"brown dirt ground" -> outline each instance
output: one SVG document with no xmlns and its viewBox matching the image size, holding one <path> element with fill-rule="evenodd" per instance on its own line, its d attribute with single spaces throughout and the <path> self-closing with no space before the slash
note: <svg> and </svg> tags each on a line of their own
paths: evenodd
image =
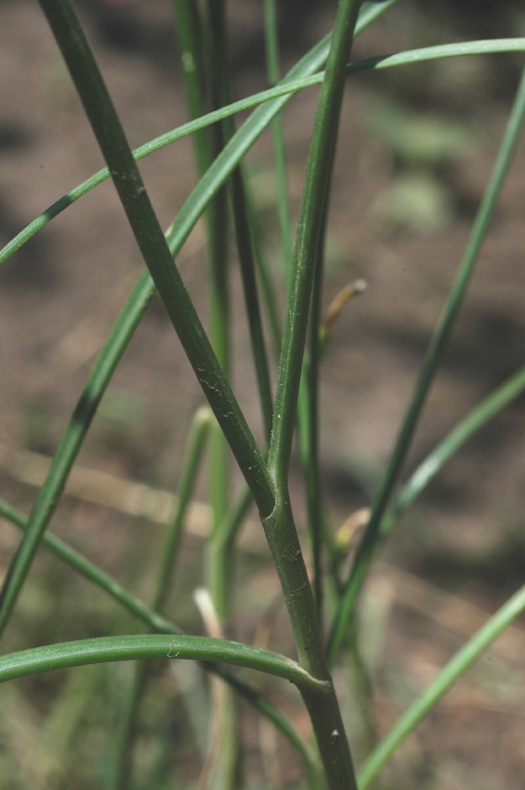
<svg viewBox="0 0 525 790">
<path fill-rule="evenodd" d="M 361 276 L 368 282 L 367 293 L 344 310 L 324 365 L 322 383 L 322 468 L 328 506 L 336 527 L 352 510 L 369 504 L 365 483 L 386 460 L 432 330 L 458 266 L 497 149 L 519 73 L 519 58 L 505 58 L 476 74 L 448 65 L 424 68 L 421 74 L 361 76 L 348 83 L 335 171 L 325 303 L 347 282 Z M 374 684 L 373 728 L 382 733 L 480 623 L 524 580 L 524 401 L 522 396 L 456 456 L 405 520 L 398 540 L 374 575 L 363 609 L 371 624 L 365 644 Z M 27 512 L 36 492 L 25 477 L 23 450 L 51 454 L 96 353 L 141 267 L 139 255 L 110 184 L 105 184 L 71 207 L 15 256 L 1 271 L 0 308 L 0 487 L 1 495 Z M 5 0 L 0 9 L 0 231 L 2 244 L 47 206 L 103 164 L 52 39 L 33 1 Z M 523 363 L 525 317 L 524 148 L 521 144 L 462 313 L 448 347 L 407 466 L 409 472 L 468 410 Z M 522 789 L 525 766 L 523 739 L 524 628 L 518 624 L 469 674 L 409 741 L 385 775 L 393 787 Z M 124 480 L 171 490 L 189 420 L 201 396 L 160 304 L 154 303 L 136 334 L 115 377 L 107 405 L 81 453 L 80 465 Z M 81 4 L 82 15 L 133 146 L 187 120 L 168 4 L 158 1 L 119 7 L 99 2 Z M 466 126 L 475 142 L 469 154 L 430 171 L 446 191 L 450 216 L 434 230 L 403 226 L 390 230 L 374 207 L 405 166 L 365 121 L 373 106 L 387 100 L 416 113 L 437 112 Z M 133 554 L 133 542 L 158 539 L 158 528 L 148 523 L 130 527 L 130 519 L 80 482 L 76 497 L 67 497 L 56 515 L 53 528 L 115 572 L 144 581 L 148 569 Z M 355 54 L 360 57 L 485 33 L 482 18 L 474 30 L 459 14 L 448 31 L 423 2 L 390 14 L 360 39 Z M 144 161 L 141 168 L 162 224 L 166 226 L 195 183 L 190 140 L 183 140 Z M 232 64 L 238 97 L 265 86 L 259 3 L 237 0 L 232 5 Z M 297 211 L 317 91 L 297 95 L 285 112 L 291 194 Z M 329 28 L 331 16 L 313 3 L 282 10 L 286 65 Z M 266 134 L 252 153 L 253 185 L 275 271 L 279 268 L 272 211 L 271 140 Z M 256 432 L 260 430 L 243 315 L 235 309 L 235 390 Z M 205 310 L 205 266 L 202 229 L 196 228 L 179 260 L 183 276 L 201 313 Z M 236 634 L 253 639 L 253 616 L 275 579 L 258 558 L 247 582 L 251 610 L 239 614 Z M 17 541 L 7 523 L 0 532 L 0 565 L 6 568 Z M 22 647 L 35 642 L 13 628 L 13 644 Z M 293 492 L 300 521 L 303 496 L 298 478 Z M 268 787 L 298 779 L 294 766 Z M 498 34 L 513 35 L 509 11 Z M 356 742 L 361 723 L 349 714 Z M 249 769 L 258 777 L 262 769 L 255 756 Z M 239 304 L 239 283 L 234 281 L 232 303 Z M 246 540 L 262 552 L 260 535 Z M 198 554 L 198 540 L 190 539 L 187 550 Z M 298 702 L 283 698 L 299 718 Z M 52 636 L 71 639 L 71 631 Z"/>
</svg>

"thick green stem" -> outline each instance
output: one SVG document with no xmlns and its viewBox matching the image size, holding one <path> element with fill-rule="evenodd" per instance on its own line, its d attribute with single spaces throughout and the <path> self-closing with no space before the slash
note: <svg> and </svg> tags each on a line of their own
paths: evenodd
<svg viewBox="0 0 525 790">
<path fill-rule="evenodd" d="M 322 685 L 302 689 L 317 736 L 330 790 L 347 790 L 355 786 L 350 754 L 337 703 L 326 665 L 310 587 L 287 499 L 286 482 L 312 277 L 319 236 L 316 214 L 325 204 L 344 79 L 344 69 L 360 4 L 352 0 L 341 0 L 319 110 L 307 179 L 294 282 L 292 286 L 278 390 L 280 405 L 274 424 L 269 473 L 208 341 L 173 263 L 113 107 L 72 9 L 66 0 L 41 0 L 41 4 L 52 26 L 98 139 L 139 245 L 190 361 L 252 490 L 266 528 L 287 601 L 301 659 Z M 177 227 L 185 225 L 189 209 L 183 207 Z M 276 534 L 282 529 L 285 542 Z"/>
<path fill-rule="evenodd" d="M 280 362 L 274 417 L 268 464 L 277 492 L 276 508 L 265 524 L 269 542 L 282 585 L 295 636 L 299 659 L 314 675 L 331 682 L 324 654 L 323 641 L 313 596 L 306 571 L 288 499 L 288 472 L 312 287 L 322 234 L 344 85 L 345 66 L 348 59 L 360 4 L 354 0 L 341 0 L 335 24 L 325 78 L 321 92 L 310 151 L 297 235 Z M 351 755 L 333 688 L 330 701 L 305 698 L 316 734 L 330 789 L 356 787 Z"/>
<path fill-rule="evenodd" d="M 135 290 L 123 309 L 94 366 L 75 412 L 60 444 L 30 519 L 27 532 L 8 573 L 1 596 L 0 627 L 4 627 L 43 534 L 51 518 L 70 470 L 94 412 L 119 357 L 123 352 L 154 291 L 154 283 L 146 271 L 141 277 Z M 197 186 L 168 232 L 170 248 L 174 255 L 178 252 L 212 197 L 236 164 L 290 97 L 285 95 L 274 104 L 260 108 L 245 123 L 231 142 L 231 150 L 220 156 Z M 262 512 L 271 512 L 274 500 L 264 463 L 255 448 L 248 449 L 254 443 L 242 418 L 240 426 L 235 420 L 231 423 L 234 434 L 239 427 L 247 442 L 239 434 L 240 446 L 245 445 L 244 464 L 239 453 L 235 454 L 253 489 L 257 476 L 263 484 L 254 498 Z M 109 175 L 109 169 L 102 171 L 48 209 L 1 251 L 0 263 L 5 261 L 24 243 L 75 200 Z M 326 37 L 289 72 L 288 79 L 313 72 L 325 63 L 328 43 Z M 233 398 L 231 392 L 221 404 L 221 389 L 212 381 L 208 388 L 216 415 L 222 413 L 225 420 L 233 417 L 236 409 L 228 408 Z M 204 364 L 200 365 L 200 379 L 206 370 L 217 373 L 224 384 L 209 345 L 205 340 Z M 120 133 L 116 141 L 126 151 L 126 143 Z M 192 339 L 193 347 L 203 332 L 201 327 Z M 199 367 L 198 354 L 193 353 L 192 364 Z M 69 41 L 67 23 L 66 28 L 60 34 Z M 226 433 L 232 445 L 232 433 L 227 429 Z M 104 370 L 111 368 L 109 376 L 105 378 Z M 179 281 L 185 305 L 183 285 Z M 190 303 L 189 315 L 195 315 Z M 181 310 L 182 325 L 185 311 Z M 101 123 L 101 134 L 106 126 Z M 144 156 L 149 146 L 143 148 Z M 126 326 L 132 327 L 128 333 Z"/>
<path fill-rule="evenodd" d="M 311 717 L 328 783 L 329 790 L 352 790 L 356 787 L 351 756 L 336 696 L 326 662 L 322 637 L 318 623 L 315 603 L 309 582 L 289 503 L 286 502 L 264 521 L 265 531 L 282 587 L 285 601 L 293 627 L 299 661 L 314 676 L 324 681 L 326 685 L 322 694 L 309 690 L 302 694 Z"/>
<path fill-rule="evenodd" d="M 141 251 L 198 380 L 209 402 L 263 513 L 271 512 L 274 498 L 266 466 L 188 295 L 157 220 L 112 102 L 76 16 L 68 0 L 39 0 L 59 45 L 110 171 L 123 206 Z"/>
</svg>

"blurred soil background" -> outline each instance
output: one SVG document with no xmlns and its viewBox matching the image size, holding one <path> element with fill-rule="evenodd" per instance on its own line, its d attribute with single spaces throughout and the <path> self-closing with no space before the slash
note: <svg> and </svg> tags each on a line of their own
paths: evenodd
<svg viewBox="0 0 525 790">
<path fill-rule="evenodd" d="M 517 55 L 452 60 L 349 78 L 334 177 L 326 282 L 326 304 L 348 282 L 364 277 L 368 290 L 344 309 L 322 370 L 322 476 L 334 531 L 355 510 L 367 506 L 394 439 L 426 347 L 460 261 L 503 131 L 524 58 Z M 359 763 L 375 738 L 385 732 L 448 658 L 523 581 L 525 562 L 525 400 L 521 396 L 459 453 L 405 518 L 374 574 L 363 602 L 363 645 L 373 690 L 370 716 L 365 724 L 348 696 L 346 671 L 338 677 Z M 95 356 L 141 270 L 141 260 L 110 182 L 104 184 L 64 212 L 10 260 L 0 274 L 0 495 L 27 513 Z M 51 528 L 147 599 L 166 512 L 164 492 L 173 492 L 190 417 L 203 400 L 160 302 L 154 301 L 126 353 L 93 426 Z M 4 0 L 0 8 L 0 238 L 2 245 L 55 200 L 104 165 L 49 30 L 33 0 Z M 445 790 L 522 790 L 525 771 L 525 632 L 518 622 L 462 680 L 399 753 L 377 786 Z M 524 148 L 521 144 L 467 299 L 434 386 L 407 466 L 407 475 L 470 409 L 523 363 L 525 319 Z M 3 686 L 0 710 L 0 771 L 6 788 L 104 788 L 111 775 L 115 729 L 132 668 L 117 665 L 33 678 Z M 77 4 L 133 147 L 188 120 L 169 4 L 163 1 L 116 3 L 88 0 Z M 143 628 L 43 549 L 39 554 L 5 639 L 4 650 Z M 195 758 L 204 710 L 187 717 L 203 683 L 197 670 L 162 667 L 142 709 L 136 787 L 186 787 L 199 775 Z M 353 55 L 356 59 L 439 43 L 525 33 L 525 12 L 513 3 L 403 1 L 358 39 Z M 255 640 L 255 622 L 272 606 L 279 589 L 256 523 L 242 533 L 243 557 L 236 565 L 237 590 L 243 589 L 232 637 Z M 255 0 L 231 0 L 231 51 L 235 98 L 266 88 L 261 4 Z M 167 226 L 196 181 L 191 140 L 184 139 L 141 162 L 140 167 L 163 226 Z M 247 710 L 247 787 L 299 787 L 300 766 L 279 739 L 270 742 Z M 335 3 L 281 2 L 283 71 L 331 28 Z M 203 630 L 191 596 L 200 574 L 207 510 L 195 507 L 168 616 L 189 631 Z M 266 133 L 249 156 L 252 191 L 276 284 L 281 280 L 270 135 Z M 318 89 L 296 95 L 284 112 L 292 203 L 297 215 Z M 258 436 L 261 432 L 237 275 L 231 284 L 234 326 L 234 389 Z M 199 224 L 178 259 L 186 284 L 203 317 L 206 309 L 206 267 L 203 232 Z M 13 526 L 3 521 L 0 530 L 0 568 L 5 571 L 20 538 Z M 287 619 L 280 610 L 274 619 L 270 647 L 292 651 Z M 304 726 L 301 701 L 279 686 L 276 699 Z M 294 459 L 294 501 L 300 524 L 304 495 Z M 197 500 L 206 500 L 203 474 Z"/>
</svg>

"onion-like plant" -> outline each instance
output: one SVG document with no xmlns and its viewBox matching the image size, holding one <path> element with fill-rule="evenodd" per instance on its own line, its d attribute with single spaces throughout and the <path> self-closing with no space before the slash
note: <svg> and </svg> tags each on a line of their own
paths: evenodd
<svg viewBox="0 0 525 790">
<path fill-rule="evenodd" d="M 41 542 L 149 627 L 149 633 L 83 640 L 29 648 L 0 657 L 0 681 L 80 665 L 129 660 L 139 661 L 116 750 L 114 788 L 131 787 L 133 740 L 150 659 L 193 660 L 213 678 L 211 689 L 219 690 L 215 732 L 221 747 L 209 749 L 202 781 L 209 786 L 229 790 L 241 784 L 237 698 L 244 698 L 286 736 L 303 760 L 308 787 L 338 790 L 367 787 L 406 736 L 483 651 L 525 609 L 525 589 L 518 590 L 454 658 L 368 757 L 358 778 L 330 671 L 352 645 L 346 637 L 353 630 L 356 602 L 380 546 L 392 534 L 400 516 L 465 441 L 525 388 L 523 368 L 475 408 L 435 449 L 394 497 L 411 443 L 445 346 L 463 301 L 514 153 L 525 112 L 525 81 L 520 84 L 500 150 L 455 281 L 434 332 L 388 464 L 379 484 L 347 578 L 340 578 L 335 548 L 326 530 L 319 473 L 318 420 L 319 363 L 326 334 L 320 311 L 325 241 L 333 167 L 344 88 L 358 74 L 448 58 L 525 51 L 525 39 L 514 38 L 441 45 L 351 62 L 352 40 L 394 4 L 396 0 L 340 0 L 332 30 L 281 79 L 275 1 L 265 0 L 264 12 L 269 89 L 233 103 L 227 59 L 225 2 L 210 0 L 201 7 L 190 0 L 173 0 L 191 121 L 132 151 L 94 56 L 70 0 L 38 0 L 55 37 L 107 166 L 46 209 L 0 251 L 2 264 L 66 208 L 111 177 L 146 265 L 96 360 L 28 517 L 1 501 L 0 514 L 24 531 L 0 593 L 0 632 L 17 612 L 15 606 Z M 153 598 L 148 605 L 48 530 L 63 489 L 112 376 L 156 289 L 210 407 L 195 414 L 158 566 Z M 229 564 L 239 529 L 253 499 L 278 575 L 295 640 L 296 658 L 223 638 L 232 618 Z M 204 576 L 209 595 L 202 604 L 208 635 L 185 635 L 164 611 L 199 466 L 204 452 L 209 453 L 211 522 Z M 243 170 L 245 156 L 263 131 L 273 129 L 286 311 L 281 321 L 260 250 L 257 224 Z M 223 240 L 229 189 L 264 435 L 263 442 L 257 442 L 231 386 L 227 251 Z M 135 161 L 192 134 L 200 180 L 164 234 Z M 296 94 L 317 84 L 320 88 L 295 239 L 291 234 L 281 112 Z M 211 288 L 208 333 L 184 285 L 176 259 L 199 218 L 205 217 Z M 298 732 L 286 714 L 261 693 L 251 673 L 238 673 L 238 667 L 288 680 L 298 688 L 311 721 L 315 743 Z M 291 448 L 296 431 L 308 493 L 309 546 L 299 541 L 288 489 Z M 229 454 L 230 450 L 247 484 L 236 500 L 229 494 Z M 274 341 L 267 344 L 263 323 L 267 313 Z M 236 130 L 235 114 L 253 110 Z M 277 361 L 277 385 L 272 392 L 272 365 Z M 303 555 L 310 553 L 312 572 L 310 579 Z"/>
</svg>

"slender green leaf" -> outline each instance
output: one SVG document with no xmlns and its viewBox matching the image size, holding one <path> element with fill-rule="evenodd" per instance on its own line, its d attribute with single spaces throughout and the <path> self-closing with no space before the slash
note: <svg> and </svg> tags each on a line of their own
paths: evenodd
<svg viewBox="0 0 525 790">
<path fill-rule="evenodd" d="M 312 286 L 319 246 L 319 239 L 324 216 L 344 85 L 345 71 L 357 18 L 359 3 L 351 3 L 349 9 L 344 1 L 340 5 L 318 107 L 309 155 L 295 247 L 278 376 L 274 416 L 269 454 L 269 466 L 275 479 L 285 492 L 294 425 Z"/>
<path fill-rule="evenodd" d="M 66 543 L 48 532 L 43 537 L 42 541 L 55 555 L 105 592 L 133 615 L 156 631 L 167 634 L 180 634 L 180 630 L 171 622 L 159 614 L 123 587 L 112 577 Z M 316 775 L 317 758 L 288 720 L 271 702 L 251 686 L 222 666 L 206 663 L 204 667 L 210 671 L 216 672 L 251 704 L 278 727 L 300 753 L 307 764 L 309 775 Z M 27 525 L 27 519 L 17 510 L 0 499 L 0 514 L 20 528 L 25 529 Z"/>
<path fill-rule="evenodd" d="M 324 78 L 324 71 L 313 76 L 295 79 L 295 75 L 300 72 L 297 65 L 277 87 L 253 95 L 187 123 L 144 144 L 133 152 L 134 157 L 139 160 L 184 137 L 199 131 L 230 116 L 282 97 L 288 100 L 301 90 L 321 84 Z M 506 39 L 484 40 L 436 46 L 412 50 L 402 53 L 363 60 L 350 64 L 347 68 L 347 73 L 351 74 L 461 56 L 483 55 L 525 51 L 525 38 L 510 38 Z M 0 266 L 4 263 L 31 238 L 70 205 L 110 177 L 108 169 L 103 168 L 54 203 L 22 230 L 0 250 Z M 307 72 L 316 71 L 325 60 L 327 52 L 327 39 L 323 39 L 303 60 Z M 310 67 L 311 56 L 314 64 Z"/>
<path fill-rule="evenodd" d="M 402 488 L 392 508 L 387 512 L 380 525 L 379 532 L 382 539 L 386 538 L 392 531 L 401 515 L 414 503 L 420 494 L 456 452 L 485 424 L 514 399 L 525 390 L 525 368 L 521 368 L 497 388 L 462 420 L 428 456 L 417 468 Z"/>
<path fill-rule="evenodd" d="M 358 548 L 351 572 L 335 618 L 329 649 L 329 662 L 333 664 L 353 610 L 357 596 L 374 556 L 379 535 L 380 524 L 406 458 L 412 439 L 444 349 L 453 327 L 472 277 L 479 254 L 516 150 L 525 116 L 525 74 L 524 70 L 517 92 L 505 133 L 460 266 L 446 304 L 432 336 L 415 388 L 384 475 L 374 500 L 371 516 Z"/>
<path fill-rule="evenodd" d="M 251 230 L 247 202 L 247 192 L 242 164 L 239 164 L 232 173 L 229 182 L 232 200 L 235 234 L 239 259 L 249 331 L 263 422 L 267 443 L 270 439 L 272 416 L 272 399 L 270 379 L 255 272 L 255 265 Z M 228 66 L 225 14 L 225 5 L 214 0 L 209 0 L 210 30 L 214 31 L 213 40 L 213 70 L 216 82 L 219 106 L 227 106 L 231 104 L 231 91 Z M 235 125 L 232 115 L 222 121 L 223 136 L 226 141 L 231 140 L 235 133 Z"/>
<path fill-rule="evenodd" d="M 154 596 L 153 608 L 157 611 L 161 611 L 166 601 L 176 565 L 184 523 L 193 492 L 205 442 L 208 437 L 212 416 L 208 408 L 200 408 L 194 415 L 190 428 L 175 496 L 175 502 L 173 511 L 170 517 L 163 543 L 158 571 L 155 576 L 156 592 Z"/>
<path fill-rule="evenodd" d="M 280 114 L 273 120 L 272 129 L 276 182 L 276 195 L 284 273 L 288 285 L 291 277 L 293 253 L 291 212 L 288 194 L 287 165 L 283 124 Z M 264 0 L 265 28 L 265 41 L 268 81 L 271 86 L 275 86 L 279 82 L 280 74 L 276 0 Z"/>
<path fill-rule="evenodd" d="M 179 479 L 174 508 L 163 541 L 158 570 L 154 577 L 156 586 L 152 607 L 155 612 L 160 612 L 166 602 L 176 565 L 186 513 L 193 490 L 205 442 L 213 417 L 208 408 L 201 408 L 195 414 L 191 424 Z M 147 683 L 150 666 L 147 661 L 138 662 L 134 675 L 133 681 L 125 699 L 125 709 L 122 715 L 114 787 L 126 790 L 130 783 L 133 747 L 140 704 Z"/>
<path fill-rule="evenodd" d="M 175 635 L 134 635 L 115 637 L 105 637 L 44 646 L 0 656 L 0 682 L 43 672 L 97 663 L 156 658 L 181 659 L 221 663 L 256 670 L 288 680 L 301 689 L 314 689 L 322 693 L 328 690 L 326 682 L 314 678 L 295 662 L 285 656 L 266 650 L 235 642 L 207 637 Z"/>
<path fill-rule="evenodd" d="M 0 594 L 0 631 L 5 627 L 42 536 L 56 508 L 66 480 L 87 432 L 97 408 L 114 371 L 153 294 L 151 279 L 148 273 L 144 271 L 118 318 L 94 365 L 78 403 L 64 433 L 31 513 L 25 535 L 11 564 Z"/>
<path fill-rule="evenodd" d="M 42 536 L 42 543 L 64 562 L 73 568 L 85 578 L 96 585 L 125 608 L 129 612 L 157 631 L 168 633 L 172 633 L 178 630 L 174 624 L 154 611 L 141 600 L 128 591 L 115 579 L 104 571 L 67 543 L 48 531 Z M 27 529 L 29 520 L 19 511 L 0 499 L 0 515 L 23 530 Z"/>
<path fill-rule="evenodd" d="M 366 761 L 359 775 L 359 789 L 365 790 L 379 773 L 401 744 L 448 691 L 467 670 L 490 646 L 510 624 L 525 612 L 525 585 L 500 608 L 464 647 L 456 654 L 424 692 L 407 710 Z"/>
</svg>

